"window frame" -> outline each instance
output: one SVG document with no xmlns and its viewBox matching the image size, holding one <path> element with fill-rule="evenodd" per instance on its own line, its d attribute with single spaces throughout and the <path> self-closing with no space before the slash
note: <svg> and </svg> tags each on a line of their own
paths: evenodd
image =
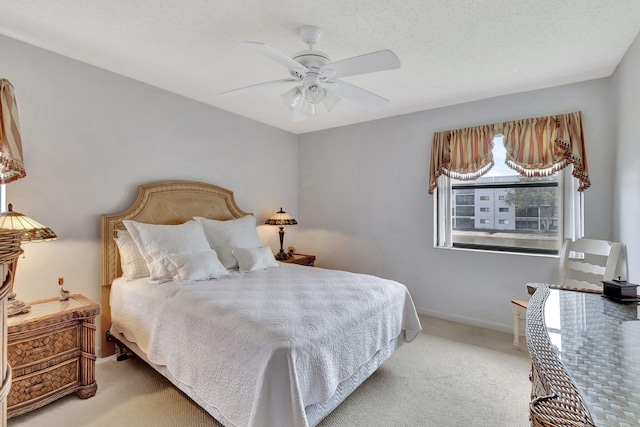
<svg viewBox="0 0 640 427">
<path fill-rule="evenodd" d="M 438 185 L 434 192 L 434 248 L 459 249 L 483 252 L 493 252 L 543 256 L 558 256 L 562 242 L 566 238 L 576 239 L 584 236 L 584 198 L 583 193 L 577 191 L 578 183 L 571 175 L 572 167 L 568 167 L 563 170 L 557 172 L 558 178 L 556 182 L 525 183 L 509 184 L 490 184 L 485 186 L 493 188 L 536 187 L 557 187 L 559 192 L 558 209 L 559 214 L 558 223 L 558 250 L 553 250 L 517 247 L 457 243 L 453 245 L 452 238 L 452 190 L 454 185 L 449 177 L 442 175 L 438 178 Z M 464 189 L 466 184 L 456 184 L 456 189 Z M 483 186 L 469 184 L 468 187 L 473 189 Z"/>
</svg>

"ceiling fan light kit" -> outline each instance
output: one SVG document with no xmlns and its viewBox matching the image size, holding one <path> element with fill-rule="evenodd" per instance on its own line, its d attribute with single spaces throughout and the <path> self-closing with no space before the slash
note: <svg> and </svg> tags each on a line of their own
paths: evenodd
<svg viewBox="0 0 640 427">
<path fill-rule="evenodd" d="M 313 104 L 317 104 L 323 100 L 326 90 L 316 83 L 311 83 L 306 86 L 306 93 L 305 98 L 308 102 Z"/>
<path fill-rule="evenodd" d="M 299 111 L 302 116 L 309 117 L 315 115 L 316 111 L 315 104 L 310 103 L 306 102 L 302 102 L 302 103 L 301 107 Z"/>
<path fill-rule="evenodd" d="M 322 100 L 322 101 L 326 108 L 328 112 L 330 112 L 340 100 L 340 98 L 331 92 L 327 90 L 325 90 L 325 94 Z"/>
<path fill-rule="evenodd" d="M 372 72 L 396 69 L 400 67 L 400 62 L 396 55 L 389 50 L 383 50 L 338 61 L 332 62 L 328 55 L 313 48 L 320 39 L 322 34 L 321 28 L 309 25 L 301 28 L 299 34 L 309 49 L 296 53 L 292 58 L 262 43 L 254 42 L 242 42 L 245 46 L 287 67 L 292 77 L 253 85 L 221 93 L 222 96 L 233 96 L 270 86 L 294 82 L 300 84 L 281 95 L 284 104 L 293 111 L 293 121 L 303 120 L 316 114 L 316 104 L 323 103 L 327 111 L 331 111 L 342 98 L 346 99 L 371 111 L 380 111 L 388 105 L 388 100 L 370 92 L 341 80 L 339 78 Z"/>
<path fill-rule="evenodd" d="M 283 101 L 286 106 L 293 110 L 302 97 L 302 92 L 299 87 L 295 87 L 281 95 Z"/>
</svg>

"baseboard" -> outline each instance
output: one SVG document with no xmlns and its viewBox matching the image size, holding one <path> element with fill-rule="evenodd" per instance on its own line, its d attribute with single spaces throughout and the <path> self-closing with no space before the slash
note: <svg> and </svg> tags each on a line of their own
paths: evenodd
<svg viewBox="0 0 640 427">
<path fill-rule="evenodd" d="M 490 322 L 485 320 L 463 316 L 433 310 L 417 308 L 417 313 L 423 315 L 434 317 L 441 319 L 463 324 L 494 330 L 506 333 L 513 334 L 513 325 L 511 324 L 507 325 L 494 322 Z"/>
</svg>

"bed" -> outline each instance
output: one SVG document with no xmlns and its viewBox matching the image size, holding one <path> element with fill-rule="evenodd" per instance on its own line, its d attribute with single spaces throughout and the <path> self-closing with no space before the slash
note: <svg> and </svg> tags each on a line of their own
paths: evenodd
<svg viewBox="0 0 640 427">
<path fill-rule="evenodd" d="M 254 248 L 254 238 L 236 238 L 234 224 L 252 223 L 255 234 L 255 219 L 237 206 L 231 191 L 214 185 L 188 181 L 169 181 L 139 186 L 135 202 L 125 211 L 101 216 L 102 261 L 101 276 L 103 314 L 100 322 L 103 331 L 147 362 L 226 427 L 255 426 L 303 427 L 316 425 L 362 383 L 401 345 L 414 339 L 422 328 L 405 285 L 373 276 L 276 262 L 269 248 Z M 187 225 L 194 239 L 201 244 L 197 229 L 203 231 L 222 265 L 237 260 L 237 266 L 225 270 L 225 274 L 205 273 L 214 279 L 193 281 L 195 268 L 204 251 L 166 255 L 157 266 L 147 253 L 152 245 L 135 240 L 149 265 L 150 277 L 131 276 L 129 263 L 124 276 L 117 241 L 130 230 L 134 239 L 140 239 L 137 229 L 186 230 Z M 232 230 L 224 244 L 237 246 L 230 257 L 218 240 L 218 234 L 211 238 L 210 225 Z M 164 280 L 157 280 L 155 268 L 168 267 L 170 275 Z M 102 348 L 108 352 L 109 344 L 104 340 Z M 154 227 L 157 225 L 178 225 L 174 227 Z"/>
</svg>

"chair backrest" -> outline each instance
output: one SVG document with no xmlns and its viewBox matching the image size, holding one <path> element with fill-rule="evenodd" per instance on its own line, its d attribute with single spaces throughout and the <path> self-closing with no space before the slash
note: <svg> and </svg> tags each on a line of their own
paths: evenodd
<svg viewBox="0 0 640 427">
<path fill-rule="evenodd" d="M 602 290 L 601 280 L 610 280 L 614 278 L 618 261 L 622 248 L 622 243 L 582 238 L 574 241 L 565 238 L 560 256 L 559 283 L 569 288 L 576 289 Z"/>
</svg>

